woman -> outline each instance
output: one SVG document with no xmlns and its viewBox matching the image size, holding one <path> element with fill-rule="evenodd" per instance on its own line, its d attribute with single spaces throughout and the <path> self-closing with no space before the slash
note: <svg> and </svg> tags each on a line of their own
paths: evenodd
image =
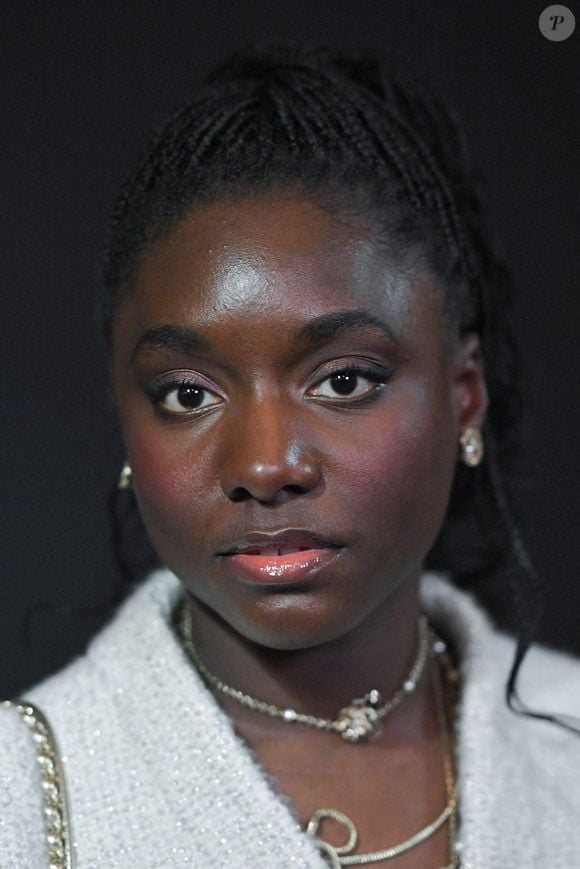
<svg viewBox="0 0 580 869">
<path fill-rule="evenodd" d="M 533 628 L 537 587 L 506 498 L 501 466 L 514 413 L 504 310 L 495 306 L 506 281 L 488 246 L 455 131 L 436 102 L 372 60 L 284 47 L 235 58 L 216 71 L 199 97 L 169 122 L 120 196 L 110 235 L 104 318 L 127 457 L 119 484 L 134 501 L 162 566 L 137 588 L 83 657 L 2 711 L 3 774 L 2 866 L 157 867 L 312 867 L 373 864 L 409 867 L 573 866 L 580 860 L 580 750 L 572 714 L 580 713 L 580 665 L 565 655 L 534 648 L 522 676 L 522 694 L 536 708 L 570 712 L 570 718 L 513 713 L 524 709 L 514 683 Z M 488 570 L 493 561 L 512 584 L 520 625 L 518 643 L 497 633 L 472 599 L 426 565 L 459 579 Z M 476 554 L 464 546 L 469 513 L 479 516 Z"/>
</svg>

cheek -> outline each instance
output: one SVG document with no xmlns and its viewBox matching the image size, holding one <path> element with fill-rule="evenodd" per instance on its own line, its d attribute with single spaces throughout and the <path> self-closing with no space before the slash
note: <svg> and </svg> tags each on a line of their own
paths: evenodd
<svg viewBox="0 0 580 869">
<path fill-rule="evenodd" d="M 411 400 L 390 406 L 388 415 L 366 430 L 364 448 L 359 444 L 349 453 L 343 453 L 340 459 L 342 484 L 349 489 L 354 515 L 365 516 L 369 529 L 374 529 L 378 540 L 385 534 L 392 541 L 391 531 L 399 540 L 423 538 L 429 547 L 444 520 L 455 467 L 455 458 L 452 423 L 445 401 L 430 398 L 428 391 L 417 390 Z"/>
<path fill-rule="evenodd" d="M 199 509 L 199 504 L 207 504 L 210 494 L 207 474 L 204 469 L 203 454 L 192 458 L 187 449 L 187 438 L 183 438 L 183 431 L 171 433 L 156 431 L 151 427 L 141 426 L 124 433 L 135 484 L 135 491 L 140 510 L 148 531 L 153 540 L 161 533 L 174 535 L 182 530 L 190 535 L 196 519 L 198 523 L 203 514 Z"/>
</svg>

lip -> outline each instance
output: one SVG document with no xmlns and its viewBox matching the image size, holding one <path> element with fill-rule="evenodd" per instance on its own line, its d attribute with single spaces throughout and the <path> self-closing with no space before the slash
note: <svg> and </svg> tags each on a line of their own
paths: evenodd
<svg viewBox="0 0 580 869">
<path fill-rule="evenodd" d="M 217 554 L 221 556 L 238 554 L 246 550 L 255 550 L 254 557 L 259 557 L 260 553 L 269 554 L 277 548 L 290 548 L 294 550 L 322 550 L 340 548 L 342 544 L 323 535 L 306 529 L 292 528 L 286 528 L 273 531 L 252 531 L 221 549 Z"/>
<path fill-rule="evenodd" d="M 328 565 L 337 559 L 343 548 L 342 544 L 325 536 L 305 529 L 287 528 L 274 531 L 253 531 L 238 539 L 224 551 L 218 553 L 225 564 L 239 577 L 252 583 L 267 584 L 278 584 L 304 582 L 311 579 Z M 293 551 L 278 553 L 280 549 L 289 549 Z"/>
</svg>

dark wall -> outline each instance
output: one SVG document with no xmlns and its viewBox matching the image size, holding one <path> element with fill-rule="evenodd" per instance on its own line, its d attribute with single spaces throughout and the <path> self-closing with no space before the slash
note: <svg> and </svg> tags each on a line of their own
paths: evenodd
<svg viewBox="0 0 580 869">
<path fill-rule="evenodd" d="M 103 617 L 99 614 L 118 584 L 109 547 L 107 497 L 121 466 L 122 452 L 108 388 L 106 360 L 95 319 L 103 229 L 114 191 L 151 129 L 188 96 L 203 74 L 227 52 L 258 36 L 301 37 L 348 46 L 396 50 L 435 81 L 460 112 L 474 156 L 490 184 L 489 210 L 518 283 L 517 329 L 528 374 L 526 386 L 528 449 L 521 499 L 530 548 L 546 584 L 547 615 L 541 633 L 545 641 L 580 651 L 579 410 L 580 337 L 579 176 L 579 86 L 580 6 L 572 2 L 579 28 L 566 42 L 549 42 L 538 32 L 538 16 L 547 3 L 386 0 L 345 4 L 301 2 L 176 2 L 45 2 L 4 4 L 0 50 L 3 131 L 1 245 L 1 479 L 2 591 L 0 607 L 0 697 L 9 695 L 57 667 L 79 650 Z M 502 600 L 501 589 L 488 589 L 491 606 Z"/>
</svg>

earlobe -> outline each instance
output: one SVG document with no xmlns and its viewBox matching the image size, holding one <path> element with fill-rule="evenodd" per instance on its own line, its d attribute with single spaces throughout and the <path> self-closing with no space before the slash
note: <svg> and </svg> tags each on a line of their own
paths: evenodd
<svg viewBox="0 0 580 869">
<path fill-rule="evenodd" d="M 127 460 L 125 460 L 124 464 L 120 473 L 117 485 L 117 489 L 122 490 L 131 489 L 133 483 L 132 474 L 132 470 Z"/>
<path fill-rule="evenodd" d="M 478 428 L 468 427 L 462 433 L 459 438 L 459 457 L 468 467 L 475 467 L 480 464 L 484 456 L 484 445 L 482 433 Z"/>
</svg>

